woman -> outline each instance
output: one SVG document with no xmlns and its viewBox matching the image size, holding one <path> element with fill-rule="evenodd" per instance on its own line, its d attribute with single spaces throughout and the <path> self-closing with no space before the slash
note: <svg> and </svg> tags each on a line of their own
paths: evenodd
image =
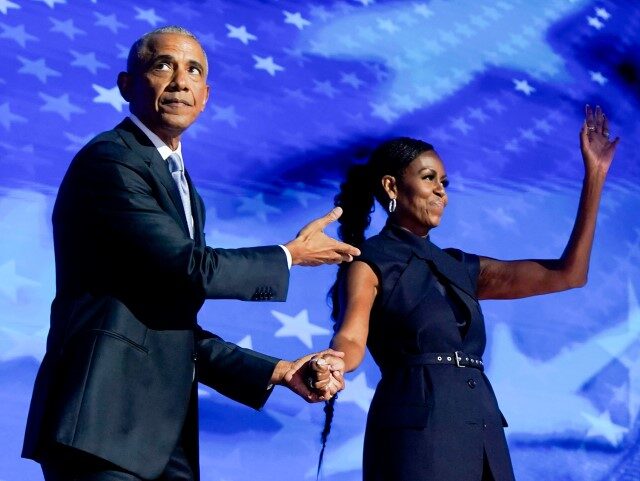
<svg viewBox="0 0 640 481">
<path fill-rule="evenodd" d="M 605 179 L 619 139 L 609 142 L 607 120 L 598 106 L 594 113 L 588 105 L 580 137 L 585 173 L 576 221 L 566 247 L 560 259 L 504 261 L 470 254 L 454 249 L 441 250 L 428 240 L 431 229 L 439 226 L 447 201 L 447 178 L 443 163 L 430 144 L 409 138 L 393 139 L 376 148 L 366 166 L 353 166 L 335 202 L 344 209 L 340 230 L 341 239 L 360 248 L 362 255 L 351 265 L 341 266 L 332 293 L 336 331 L 330 346 L 343 353 L 346 372 L 358 368 L 367 347 L 383 374 L 369 409 L 365 438 L 363 476 L 366 481 L 514 480 L 514 476 L 503 427 L 507 425 L 483 369 L 482 355 L 485 347 L 485 327 L 478 300 L 523 298 L 583 286 L 586 282 L 598 208 Z M 375 198 L 388 212 L 388 222 L 380 233 L 365 241 L 364 232 L 369 224 Z"/>
</svg>

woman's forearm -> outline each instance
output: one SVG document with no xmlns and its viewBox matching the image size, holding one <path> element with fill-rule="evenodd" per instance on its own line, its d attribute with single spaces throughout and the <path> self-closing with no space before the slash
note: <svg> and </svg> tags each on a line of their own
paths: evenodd
<svg viewBox="0 0 640 481">
<path fill-rule="evenodd" d="M 598 212 L 603 188 L 607 172 L 602 172 L 594 169 L 585 173 L 576 219 L 571 234 L 564 251 L 559 261 L 559 268 L 569 287 L 579 287 L 584 285 L 587 281 L 588 270 L 593 243 Z"/>
<path fill-rule="evenodd" d="M 350 372 L 356 369 L 361 363 L 364 357 L 365 349 L 366 347 L 355 341 L 342 336 L 338 333 L 333 338 L 331 342 L 331 348 L 337 351 L 344 352 L 344 360 L 346 372 Z"/>
</svg>

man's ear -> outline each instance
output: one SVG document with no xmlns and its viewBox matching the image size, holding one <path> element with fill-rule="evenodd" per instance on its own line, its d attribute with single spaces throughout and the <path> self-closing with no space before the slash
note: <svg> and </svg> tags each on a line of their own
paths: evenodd
<svg viewBox="0 0 640 481">
<path fill-rule="evenodd" d="M 117 84 L 121 95 L 127 102 L 131 102 L 133 91 L 133 78 L 129 73 L 125 72 L 119 72 L 117 79 Z"/>
<path fill-rule="evenodd" d="M 206 88 L 206 92 L 204 100 L 202 106 L 201 112 L 204 111 L 205 108 L 209 97 L 210 91 L 210 87 L 207 83 Z"/>
<path fill-rule="evenodd" d="M 397 183 L 395 177 L 390 175 L 384 175 L 381 180 L 382 186 L 388 195 L 390 199 L 396 199 L 398 191 L 397 190 Z"/>
</svg>

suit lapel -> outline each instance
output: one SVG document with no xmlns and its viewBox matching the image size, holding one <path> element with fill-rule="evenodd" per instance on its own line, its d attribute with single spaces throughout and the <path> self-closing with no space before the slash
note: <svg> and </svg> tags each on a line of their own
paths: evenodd
<svg viewBox="0 0 640 481">
<path fill-rule="evenodd" d="M 436 246 L 427 238 L 426 243 L 430 258 L 439 272 L 452 284 L 464 292 L 474 300 L 476 296 L 470 281 L 468 272 L 463 263 L 456 260 Z"/>
<path fill-rule="evenodd" d="M 387 235 L 409 246 L 413 254 L 417 257 L 427 262 L 431 269 L 437 273 L 447 281 L 451 286 L 452 293 L 457 296 L 467 309 L 471 320 L 473 313 L 478 310 L 475 292 L 471 283 L 468 272 L 463 263 L 456 260 L 436 246 L 427 238 L 422 238 L 390 223 L 389 222 L 382 232 Z"/>
<path fill-rule="evenodd" d="M 191 207 L 194 224 L 194 240 L 200 244 L 204 244 L 202 237 L 204 230 L 203 208 L 202 201 L 194 186 L 194 185 L 188 172 L 185 168 L 185 174 L 189 187 Z"/>
<path fill-rule="evenodd" d="M 121 137 L 131 150 L 142 157 L 149 167 L 152 174 L 162 185 L 165 189 L 175 209 L 175 214 L 177 214 L 177 219 L 181 224 L 187 235 L 189 231 L 182 201 L 173 178 L 170 173 L 166 162 L 161 156 L 156 148 L 144 133 L 127 117 L 116 128 Z M 193 196 L 193 189 L 190 183 L 190 188 Z M 192 206 L 195 204 L 192 199 Z"/>
<path fill-rule="evenodd" d="M 469 275 L 464 265 L 453 258 L 431 242 L 429 238 L 423 238 L 401 228 L 389 222 L 388 222 L 382 233 L 408 246 L 415 255 L 420 258 L 429 262 L 440 274 L 446 278 L 448 282 L 456 286 L 470 296 L 475 299 L 475 293 L 469 279 Z"/>
</svg>

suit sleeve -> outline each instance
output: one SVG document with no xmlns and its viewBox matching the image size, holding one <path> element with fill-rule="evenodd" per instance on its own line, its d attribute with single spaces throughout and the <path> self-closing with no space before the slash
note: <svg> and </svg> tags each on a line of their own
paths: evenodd
<svg viewBox="0 0 640 481">
<path fill-rule="evenodd" d="M 82 154 L 63 183 L 60 204 L 69 203 L 75 204 L 69 209 L 58 209 L 62 212 L 74 212 L 74 218 L 69 217 L 58 219 L 58 224 L 79 222 L 86 244 L 77 252 L 86 254 L 101 272 L 106 273 L 105 282 L 120 283 L 121 287 L 143 286 L 147 289 L 158 287 L 162 293 L 170 285 L 173 292 L 185 292 L 197 297 L 213 299 L 217 298 L 251 300 L 285 300 L 288 287 L 289 274 L 285 254 L 279 246 L 236 249 L 216 249 L 196 243 L 187 236 L 172 213 L 175 208 L 164 186 L 154 177 L 148 164 L 127 148 L 111 142 L 104 142 L 93 146 Z M 68 229 L 75 233 L 79 229 Z"/>
<path fill-rule="evenodd" d="M 268 387 L 273 371 L 279 359 L 269 356 L 226 342 L 218 336 L 199 328 L 196 334 L 198 349 L 197 365 L 198 381 L 208 385 L 227 397 L 259 410 L 267 400 L 273 389 Z"/>
</svg>

